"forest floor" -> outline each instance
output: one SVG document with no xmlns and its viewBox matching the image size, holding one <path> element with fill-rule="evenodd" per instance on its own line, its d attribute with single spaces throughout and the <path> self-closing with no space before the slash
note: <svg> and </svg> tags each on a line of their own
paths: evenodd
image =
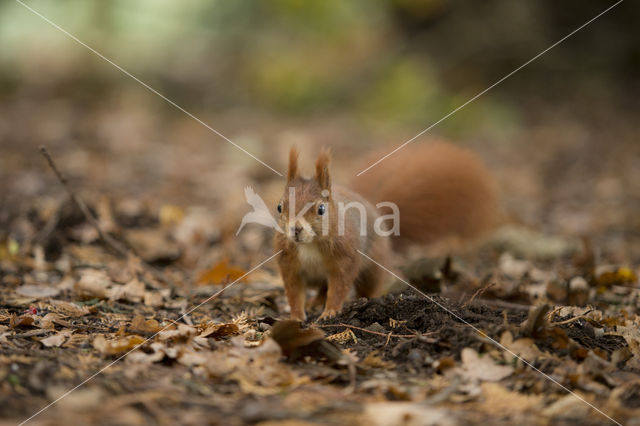
<svg viewBox="0 0 640 426">
<path fill-rule="evenodd" d="M 64 141 L 49 143 L 49 150 L 75 193 L 86 203 L 105 238 L 67 194 L 37 150 L 37 138 L 28 138 L 31 142 L 6 148 L 0 221 L 0 416 L 10 425 L 30 418 L 30 424 L 410 424 L 585 424 L 634 423 L 640 416 L 639 230 L 636 199 L 627 196 L 639 181 L 637 168 L 620 166 L 637 157 L 637 149 L 626 144 L 604 159 L 598 151 L 583 156 L 579 170 L 566 165 L 581 146 L 561 153 L 553 145 L 496 149 L 485 154 L 505 193 L 506 208 L 522 218 L 502 227 L 481 244 L 460 254 L 428 259 L 418 256 L 402 259 L 396 266 L 425 296 L 396 281 L 390 294 L 378 299 L 350 301 L 336 318 L 316 322 L 317 313 L 301 326 L 290 321 L 282 284 L 273 260 L 260 265 L 273 254 L 270 232 L 250 225 L 237 238 L 234 234 L 244 211 L 241 188 L 250 183 L 268 196 L 280 192 L 282 181 L 265 178 L 266 170 L 226 165 L 219 171 L 205 171 L 206 157 L 218 166 L 214 148 L 177 145 L 146 150 L 150 145 L 108 145 L 77 150 Z M 288 140 L 273 150 L 282 164 Z M 336 167 L 345 171 L 349 162 L 337 153 Z M 549 128 L 530 135 L 542 141 Z M 578 176 L 585 172 L 594 178 L 587 184 Z M 222 180 L 234 185 L 211 187 Z M 141 176 L 138 167 L 154 170 Z"/>
</svg>

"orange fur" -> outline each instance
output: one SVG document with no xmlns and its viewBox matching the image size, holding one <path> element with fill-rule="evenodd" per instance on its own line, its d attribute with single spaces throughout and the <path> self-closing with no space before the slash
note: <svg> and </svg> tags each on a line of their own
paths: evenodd
<svg viewBox="0 0 640 426">
<path fill-rule="evenodd" d="M 288 181 L 292 181 L 298 174 L 298 158 L 299 154 L 296 147 L 292 147 L 289 154 L 289 160 L 288 173 L 287 175 Z"/>
<path fill-rule="evenodd" d="M 330 155 L 330 151 L 327 149 L 323 149 L 320 153 L 317 159 L 316 164 L 316 178 L 322 189 L 330 189 L 330 185 L 331 185 L 329 173 Z"/>
<path fill-rule="evenodd" d="M 373 203 L 391 201 L 398 205 L 400 213 L 400 235 L 393 238 L 394 248 L 404 248 L 412 244 L 434 245 L 446 239 L 470 240 L 477 237 L 495 225 L 499 216 L 498 197 L 495 183 L 489 171 L 473 153 L 465 149 L 441 142 L 408 145 L 355 179 L 353 183 L 354 189 Z M 381 155 L 372 158 L 378 159 Z"/>
</svg>

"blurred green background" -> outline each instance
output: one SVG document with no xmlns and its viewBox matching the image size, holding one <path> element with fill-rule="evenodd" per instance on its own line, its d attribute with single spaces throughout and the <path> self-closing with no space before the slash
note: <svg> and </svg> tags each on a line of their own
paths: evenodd
<svg viewBox="0 0 640 426">
<path fill-rule="evenodd" d="M 354 160 L 374 149 L 392 149 L 436 121 L 614 3 L 602 0 L 524 1 L 401 0 L 317 1 L 287 0 L 262 1 L 141 0 L 133 1 L 31 0 L 26 3 L 281 172 L 285 167 L 285 152 L 294 142 L 303 148 L 303 158 L 310 159 L 320 144 L 333 146 L 338 179 L 350 180 L 365 164 Z M 217 206 L 241 195 L 242 184 L 272 181 L 274 174 L 12 0 L 0 3 L 0 197 L 6 218 L 11 205 L 51 192 L 53 182 L 35 148 L 45 143 L 74 180 L 82 181 L 81 188 L 189 204 L 198 203 Z M 441 136 L 477 151 L 495 172 L 503 191 L 506 208 L 522 222 L 556 231 L 582 233 L 595 229 L 639 229 L 638 122 L 640 62 L 640 3 L 628 0 L 439 125 L 415 143 Z M 226 191 L 211 188 L 219 182 L 232 187 Z"/>
</svg>

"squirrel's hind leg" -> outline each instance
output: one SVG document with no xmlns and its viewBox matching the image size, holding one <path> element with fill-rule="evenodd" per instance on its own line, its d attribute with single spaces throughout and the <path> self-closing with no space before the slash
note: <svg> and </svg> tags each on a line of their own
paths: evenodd
<svg viewBox="0 0 640 426">
<path fill-rule="evenodd" d="M 379 271 L 376 271 L 377 265 L 369 265 L 360 272 L 355 282 L 355 289 L 357 297 L 364 297 L 368 298 L 377 297 L 383 294 L 384 281 L 383 276 Z"/>
<path fill-rule="evenodd" d="M 327 287 L 327 297 L 324 310 L 319 319 L 332 317 L 338 314 L 342 309 L 344 303 L 348 298 L 359 271 L 361 262 L 359 258 L 354 257 L 344 258 L 336 270 L 332 271 L 329 277 Z"/>
<path fill-rule="evenodd" d="M 365 297 L 369 298 L 382 296 L 387 292 L 390 280 L 390 275 L 376 264 L 366 259 L 362 269 L 358 275 L 355 282 L 355 289 L 358 297 Z M 392 252 L 390 242 L 388 237 L 380 237 L 373 242 L 369 255 L 371 258 L 382 265 L 387 265 L 392 257 Z"/>
</svg>

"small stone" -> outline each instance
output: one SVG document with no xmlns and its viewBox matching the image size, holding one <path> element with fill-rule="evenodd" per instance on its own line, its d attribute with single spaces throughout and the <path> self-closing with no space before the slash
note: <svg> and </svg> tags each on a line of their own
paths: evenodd
<svg viewBox="0 0 640 426">
<path fill-rule="evenodd" d="M 272 328 L 271 325 L 268 324 L 264 322 L 260 322 L 258 325 L 258 329 L 261 331 L 267 331 L 271 329 Z"/>
<path fill-rule="evenodd" d="M 424 352 L 419 349 L 413 349 L 409 352 L 408 356 L 408 360 L 416 367 L 420 367 L 424 365 L 425 363 L 425 356 Z"/>
<path fill-rule="evenodd" d="M 387 332 L 387 330 L 377 322 L 375 322 L 368 327 L 366 328 L 370 331 L 379 332 L 383 333 Z"/>
</svg>

